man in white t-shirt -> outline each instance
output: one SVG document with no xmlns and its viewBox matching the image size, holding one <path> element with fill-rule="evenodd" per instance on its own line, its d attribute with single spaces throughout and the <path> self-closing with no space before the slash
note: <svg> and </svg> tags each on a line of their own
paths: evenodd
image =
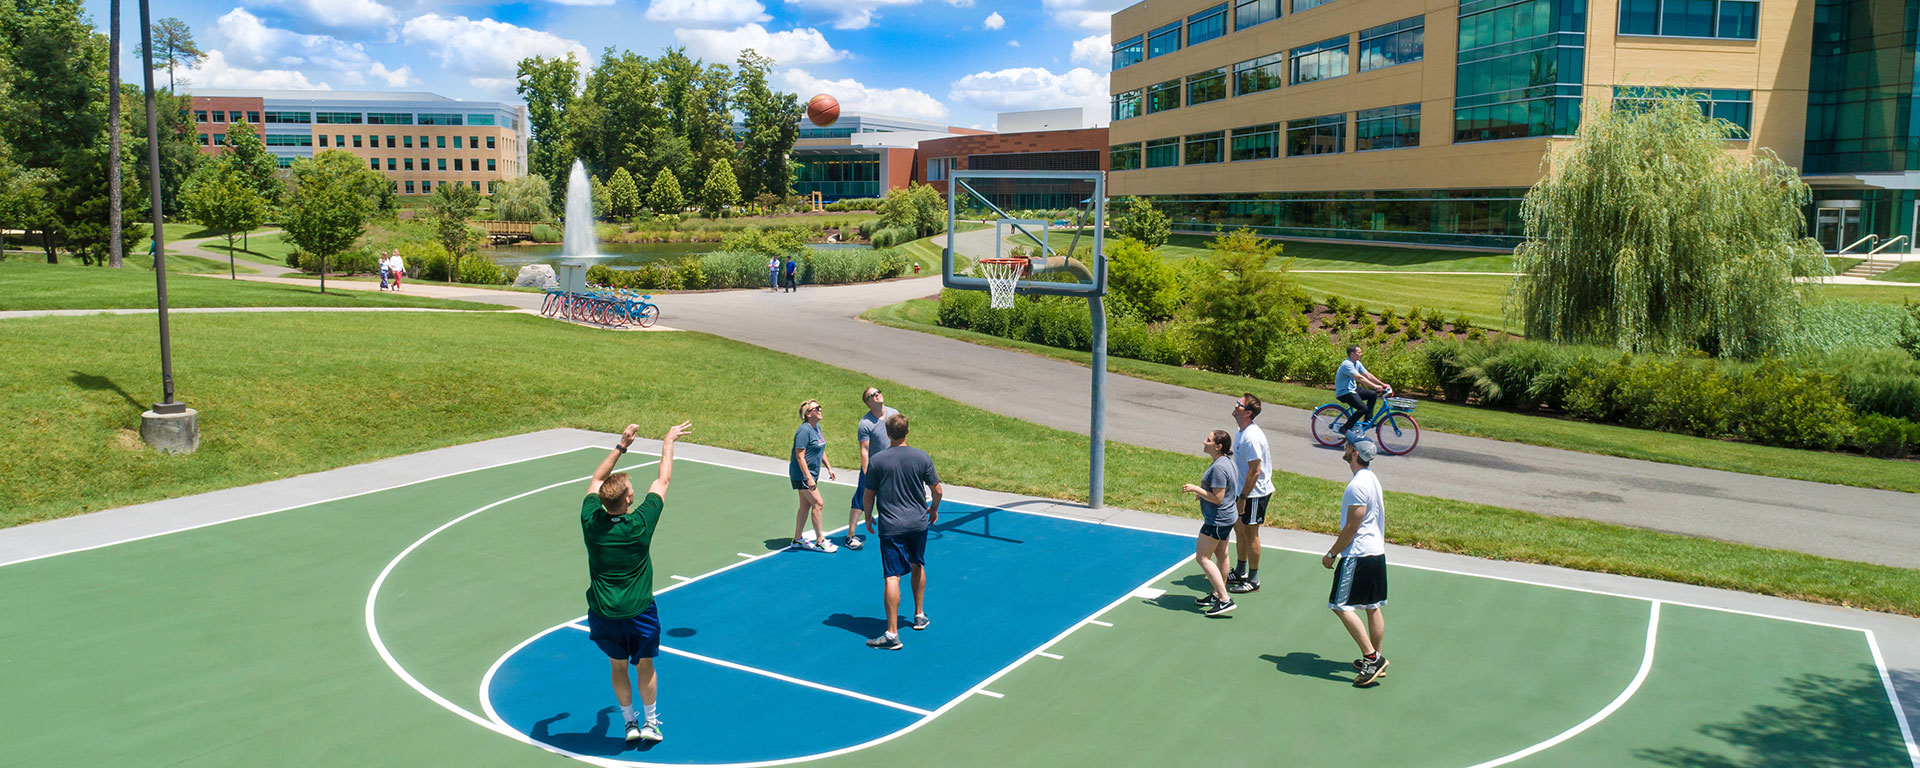
<svg viewBox="0 0 1920 768">
<path fill-rule="evenodd" d="M 1241 482 L 1238 497 L 1238 517 L 1234 526 L 1237 554 L 1236 566 L 1229 577 L 1228 592 L 1238 594 L 1248 593 L 1260 590 L 1258 574 L 1261 554 L 1260 533 L 1274 488 L 1271 480 L 1272 464 L 1269 445 L 1262 429 L 1254 423 L 1262 408 L 1262 401 L 1251 393 L 1245 393 L 1234 403 L 1233 416 L 1238 429 L 1234 439 L 1232 455 Z"/>
<path fill-rule="evenodd" d="M 1387 601 L 1387 581 L 1384 542 L 1384 501 L 1381 486 L 1369 466 L 1377 454 L 1376 445 L 1359 430 L 1350 433 L 1342 455 L 1354 475 L 1346 487 L 1341 502 L 1342 525 L 1338 538 L 1322 560 L 1323 567 L 1335 570 L 1329 604 L 1365 655 L 1353 662 L 1357 672 L 1354 687 L 1367 687 L 1383 676 L 1389 663 L 1380 651 L 1386 625 L 1382 609 Z M 1368 614 L 1364 623 L 1356 613 L 1363 610 Z"/>
<path fill-rule="evenodd" d="M 393 279 L 393 290 L 397 291 L 401 290 L 401 282 L 405 275 L 405 265 L 400 253 L 396 250 L 391 257 L 390 262 Z"/>
</svg>

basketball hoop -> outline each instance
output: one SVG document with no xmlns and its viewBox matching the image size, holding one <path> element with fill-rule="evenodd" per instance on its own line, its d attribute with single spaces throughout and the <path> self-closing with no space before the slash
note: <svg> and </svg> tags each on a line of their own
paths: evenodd
<svg viewBox="0 0 1920 768">
<path fill-rule="evenodd" d="M 990 258 L 977 260 L 978 271 L 988 281 L 991 299 L 990 307 L 996 309 L 1007 309 L 1013 306 L 1016 287 L 1020 276 L 1029 266 L 1029 260 L 1025 258 Z"/>
</svg>

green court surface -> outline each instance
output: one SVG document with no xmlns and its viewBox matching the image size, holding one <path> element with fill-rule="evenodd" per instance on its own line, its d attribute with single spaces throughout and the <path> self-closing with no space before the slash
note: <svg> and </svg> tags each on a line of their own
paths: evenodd
<svg viewBox="0 0 1920 768">
<path fill-rule="evenodd" d="M 1869 635 L 1861 630 L 1401 565 L 1390 569 L 1389 673 L 1372 689 L 1351 687 L 1354 646 L 1325 607 L 1328 577 L 1314 554 L 1268 549 L 1261 590 L 1225 619 L 1205 619 L 1191 603 L 1202 578 L 1191 560 L 1153 581 L 1128 585 L 1105 611 L 1069 617 L 1072 627 L 907 730 L 818 761 L 822 765 L 1130 765 L 1659 766 L 1917 766 Z M 591 446 L 139 540 L 0 565 L 0 765 L 564 765 L 566 759 L 524 742 L 483 715 L 482 676 L 530 634 L 580 616 L 585 575 L 577 516 L 585 478 L 606 450 Z M 752 566 L 786 542 L 795 500 L 781 474 L 682 459 L 655 544 L 656 587 L 698 583 L 705 574 Z M 820 604 L 820 614 L 878 612 L 877 577 L 872 590 L 824 594 L 805 583 L 760 584 L 775 597 Z M 729 693 L 691 688 L 662 673 L 662 711 L 672 731 L 691 699 Z M 929 612 L 937 615 L 942 586 L 968 579 L 968 563 L 933 560 Z M 741 710 L 732 727 L 747 735 L 760 723 L 819 717 L 815 712 Z M 824 486 L 828 524 L 843 515 L 847 486 Z M 625 461 L 644 488 L 654 459 L 635 450 Z M 577 704 L 583 713 L 611 705 L 611 694 L 600 689 Z M 1032 572 L 1032 590 L 1061 589 L 1060 579 Z M 646 755 L 631 750 L 601 764 L 645 763 Z M 929 633 L 966 620 L 949 612 Z M 821 719 L 822 733 L 846 726 Z"/>
</svg>

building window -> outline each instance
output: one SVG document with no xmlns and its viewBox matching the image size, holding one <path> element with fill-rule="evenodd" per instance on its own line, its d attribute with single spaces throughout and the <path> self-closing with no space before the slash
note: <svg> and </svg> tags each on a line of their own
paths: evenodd
<svg viewBox="0 0 1920 768">
<path fill-rule="evenodd" d="M 345 135 L 336 135 L 334 137 L 335 148 L 342 149 L 346 148 L 347 144 L 346 137 Z"/>
<path fill-rule="evenodd" d="M 397 158 L 389 157 L 386 160 L 386 170 L 390 171 L 394 171 L 398 169 Z"/>
<path fill-rule="evenodd" d="M 225 111 L 219 110 L 212 111 L 212 123 L 225 123 Z"/>
<path fill-rule="evenodd" d="M 1143 37 L 1138 35 L 1116 45 L 1112 48 L 1112 70 L 1118 70 L 1139 63 L 1143 60 Z"/>
<path fill-rule="evenodd" d="M 1112 145 L 1110 149 L 1110 165 L 1112 171 L 1131 170 L 1139 169 L 1141 165 L 1141 144 L 1136 142 L 1131 144 Z"/>
<path fill-rule="evenodd" d="M 355 148 L 363 148 L 362 139 L 361 135 L 356 134 L 352 136 L 352 146 Z"/>
<path fill-rule="evenodd" d="M 1344 149 L 1346 114 L 1340 114 L 1287 121 L 1287 157 L 1339 153 Z"/>
<path fill-rule="evenodd" d="M 1146 112 L 1150 114 L 1179 108 L 1181 106 L 1180 95 L 1181 81 L 1176 79 L 1149 86 L 1146 90 Z"/>
<path fill-rule="evenodd" d="M 404 189 L 407 194 L 415 194 L 415 189 L 416 185 L 414 181 L 409 180 L 404 182 Z"/>
<path fill-rule="evenodd" d="M 472 189 L 476 192 L 480 190 L 481 186 L 479 181 L 471 181 L 469 183 Z"/>
<path fill-rule="evenodd" d="M 1145 141 L 1144 164 L 1146 168 L 1154 168 L 1173 167 L 1179 165 L 1180 137 L 1171 137 Z"/>
<path fill-rule="evenodd" d="M 366 113 L 366 122 L 370 125 L 414 125 L 413 113 Z"/>
<path fill-rule="evenodd" d="M 212 138 L 212 142 L 214 146 L 226 146 L 226 134 L 214 134 Z"/>
<path fill-rule="evenodd" d="M 403 148 L 409 149 L 413 148 L 413 138 L 411 135 L 401 136 Z"/>
<path fill-rule="evenodd" d="M 1234 11 L 1235 31 L 1242 30 L 1279 18 L 1280 14 L 1280 0 L 1236 0 Z"/>
<path fill-rule="evenodd" d="M 414 171 L 414 162 L 413 158 L 405 158 L 403 161 L 403 169 L 406 171 Z"/>
<path fill-rule="evenodd" d="M 1414 103 L 1403 105 L 1358 111 L 1355 116 L 1356 151 L 1380 150 L 1419 146 L 1421 104 Z"/>
<path fill-rule="evenodd" d="M 255 111 L 248 111 L 246 120 L 251 124 L 257 125 L 261 123 L 261 117 L 259 112 Z"/>
<path fill-rule="evenodd" d="M 458 114 L 428 113 L 421 113 L 417 115 L 418 125 L 458 126 L 462 125 L 462 115 Z"/>
<path fill-rule="evenodd" d="M 1293 0 L 1291 12 L 1296 14 L 1312 8 L 1318 7 L 1334 0 Z"/>
<path fill-rule="evenodd" d="M 432 188 L 432 180 L 421 180 L 421 191 L 423 194 L 430 193 Z"/>
<path fill-rule="evenodd" d="M 1470 3 L 1461 7 L 1453 121 L 1455 143 L 1553 135 L 1570 135 L 1576 132 L 1584 89 L 1585 5 L 1571 0 L 1523 0 L 1503 4 L 1488 2 Z"/>
<path fill-rule="evenodd" d="M 948 157 L 928 159 L 926 167 L 926 177 L 927 181 L 945 180 L 953 167 L 956 158 Z"/>
<path fill-rule="evenodd" d="M 463 159 L 455 158 L 453 161 L 453 171 L 465 171 Z"/>
<path fill-rule="evenodd" d="M 380 168 L 380 163 L 378 158 L 370 158 L 369 161 L 370 165 L 370 169 L 378 171 Z"/>
<path fill-rule="evenodd" d="M 1359 33 L 1359 54 L 1358 71 L 1364 72 L 1417 61 L 1423 59 L 1424 27 L 1425 16 L 1417 16 L 1400 21 L 1364 30 Z"/>
<path fill-rule="evenodd" d="M 469 148 L 478 149 L 480 146 L 480 138 L 477 136 L 470 136 L 468 144 Z"/>
<path fill-rule="evenodd" d="M 1615 106 L 1626 109 L 1643 110 L 1652 106 L 1658 99 L 1686 98 L 1694 101 L 1710 119 L 1725 119 L 1736 127 L 1733 138 L 1743 140 L 1750 137 L 1752 106 L 1752 90 L 1716 89 L 1685 90 L 1647 87 L 1616 86 L 1614 90 Z"/>
<path fill-rule="evenodd" d="M 1223 36 L 1226 32 L 1226 20 L 1227 6 L 1223 3 L 1215 7 L 1189 16 L 1187 20 L 1187 36 L 1186 45 L 1190 47 Z"/>
<path fill-rule="evenodd" d="M 494 172 L 497 170 L 496 165 L 496 159 L 492 158 L 488 158 L 486 161 L 486 170 L 490 172 Z"/>
<path fill-rule="evenodd" d="M 1349 71 L 1348 36 L 1341 36 L 1294 49 L 1290 52 L 1292 85 L 1324 80 L 1344 76 Z"/>
<path fill-rule="evenodd" d="M 1147 37 L 1147 58 L 1149 59 L 1168 54 L 1179 50 L 1181 46 L 1180 33 L 1182 25 L 1181 21 L 1175 21 L 1149 33 Z"/>
<path fill-rule="evenodd" d="M 348 124 L 355 125 L 362 124 L 362 113 L 354 112 L 317 112 L 313 115 L 315 124 Z"/>
<path fill-rule="evenodd" d="M 447 158 L 437 158 L 437 170 L 442 171 L 447 171 Z"/>
<path fill-rule="evenodd" d="M 441 149 L 445 149 L 447 145 L 447 137 L 443 135 L 435 137 L 436 141 L 436 148 Z"/>
<path fill-rule="evenodd" d="M 268 134 L 263 137 L 264 144 L 268 146 L 282 146 L 309 147 L 313 146 L 313 136 L 305 134 Z"/>
<path fill-rule="evenodd" d="M 1624 35 L 1641 35 L 1755 40 L 1757 31 L 1757 3 L 1750 0 L 1621 0 L 1619 32 Z"/>
<path fill-rule="evenodd" d="M 276 167 L 283 168 L 290 168 L 295 158 L 287 156 L 276 156 Z"/>
<path fill-rule="evenodd" d="M 474 126 L 493 126 L 495 123 L 493 116 L 481 114 L 468 114 L 466 118 L 467 125 Z"/>
<path fill-rule="evenodd" d="M 424 171 L 429 170 L 432 166 L 432 160 L 429 158 L 421 158 L 420 165 L 420 170 Z"/>
<path fill-rule="evenodd" d="M 452 138 L 454 150 L 463 148 L 462 139 L 464 138 L 460 136 L 453 136 Z"/>
<path fill-rule="evenodd" d="M 1284 71 L 1286 60 L 1285 54 L 1276 53 L 1234 65 L 1235 96 L 1243 96 L 1281 87 L 1285 79 Z"/>
<path fill-rule="evenodd" d="M 305 112 L 276 111 L 268 111 L 264 113 L 266 123 L 273 124 L 308 124 L 312 123 L 311 113 Z"/>
<path fill-rule="evenodd" d="M 1142 103 L 1142 91 L 1135 90 L 1113 95 L 1112 100 L 1112 110 L 1111 121 L 1117 121 L 1140 116 Z"/>
<path fill-rule="evenodd" d="M 1191 75 L 1186 78 L 1187 86 L 1187 102 L 1189 106 L 1220 100 L 1226 98 L 1226 69 L 1218 68 Z"/>
<path fill-rule="evenodd" d="M 204 146 L 210 146 L 210 134 L 199 134 L 198 136 L 200 144 Z"/>
<path fill-rule="evenodd" d="M 487 149 L 492 150 L 496 148 L 496 137 L 492 136 L 488 136 L 485 140 L 486 146 Z"/>
<path fill-rule="evenodd" d="M 196 110 L 194 113 L 196 122 L 201 123 L 209 122 L 208 113 L 204 110 Z"/>
<path fill-rule="evenodd" d="M 1265 124 L 1233 129 L 1231 147 L 1231 160 L 1236 161 L 1244 161 L 1277 158 L 1280 151 L 1280 127 L 1278 123 Z"/>
<path fill-rule="evenodd" d="M 319 145 L 321 148 L 325 148 L 329 146 L 328 139 L 327 135 L 322 134 L 318 136 L 319 141 Z"/>
<path fill-rule="evenodd" d="M 1187 165 L 1218 163 L 1225 161 L 1225 131 L 1214 131 L 1205 133 L 1185 136 L 1184 161 Z"/>
</svg>

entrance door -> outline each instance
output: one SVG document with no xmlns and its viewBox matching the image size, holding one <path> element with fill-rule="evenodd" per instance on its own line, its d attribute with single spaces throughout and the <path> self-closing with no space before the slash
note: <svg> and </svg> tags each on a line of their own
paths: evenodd
<svg viewBox="0 0 1920 768">
<path fill-rule="evenodd" d="M 1816 214 L 1815 237 L 1825 252 L 1834 253 L 1851 244 L 1860 237 L 1860 209 L 1818 208 Z"/>
</svg>

